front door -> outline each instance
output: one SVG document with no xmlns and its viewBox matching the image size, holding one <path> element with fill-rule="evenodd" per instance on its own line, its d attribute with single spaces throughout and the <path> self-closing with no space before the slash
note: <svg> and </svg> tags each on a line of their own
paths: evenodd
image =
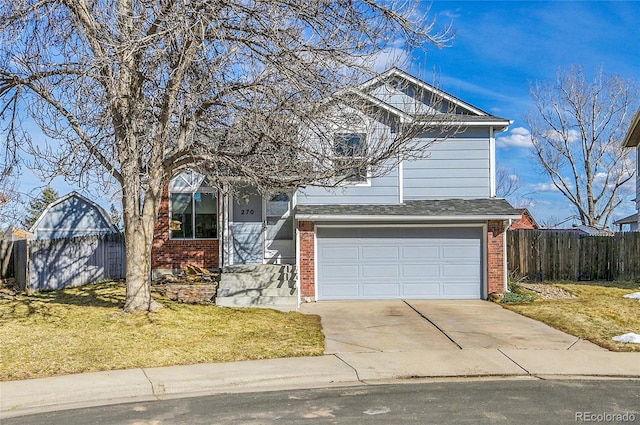
<svg viewBox="0 0 640 425">
<path fill-rule="evenodd" d="M 294 221 L 293 219 L 291 195 L 287 193 L 279 193 L 266 196 L 266 216 L 265 249 L 264 253 L 265 263 L 280 264 L 295 264 L 295 256 Z"/>
<path fill-rule="evenodd" d="M 263 204 L 262 197 L 254 188 L 248 187 L 244 187 L 239 189 L 234 196 L 231 229 L 233 252 L 233 264 L 263 264 L 263 249 L 264 245 L 263 238 Z"/>
</svg>

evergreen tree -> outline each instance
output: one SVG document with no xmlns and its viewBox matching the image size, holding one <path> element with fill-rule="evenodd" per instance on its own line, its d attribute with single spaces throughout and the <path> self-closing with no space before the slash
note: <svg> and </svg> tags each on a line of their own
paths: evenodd
<svg viewBox="0 0 640 425">
<path fill-rule="evenodd" d="M 122 214 L 120 210 L 113 204 L 111 204 L 110 211 L 110 218 L 111 222 L 118 230 L 122 230 Z"/>
<path fill-rule="evenodd" d="M 49 185 L 42 190 L 39 197 L 32 199 L 26 209 L 26 216 L 21 224 L 28 229 L 34 224 L 41 214 L 50 204 L 59 198 L 58 192 Z"/>
</svg>

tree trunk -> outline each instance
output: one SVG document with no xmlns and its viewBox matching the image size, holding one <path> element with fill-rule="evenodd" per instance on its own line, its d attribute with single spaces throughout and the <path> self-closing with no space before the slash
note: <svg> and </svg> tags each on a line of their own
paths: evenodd
<svg viewBox="0 0 640 425">
<path fill-rule="evenodd" d="M 162 306 L 151 295 L 151 251 L 156 218 L 155 209 L 156 200 L 150 196 L 145 198 L 144 205 L 141 213 L 137 213 L 140 209 L 131 207 L 136 206 L 136 202 L 128 202 L 126 193 L 123 197 L 123 213 L 125 224 L 126 270 L 126 299 L 124 307 L 124 312 L 147 311 L 156 311 Z"/>
</svg>

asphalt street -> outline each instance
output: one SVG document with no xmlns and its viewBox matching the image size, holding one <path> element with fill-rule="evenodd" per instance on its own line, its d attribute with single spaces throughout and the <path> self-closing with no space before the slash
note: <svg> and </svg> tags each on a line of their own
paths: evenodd
<svg viewBox="0 0 640 425">
<path fill-rule="evenodd" d="M 398 384 L 232 394 L 126 403 L 115 405 L 53 412 L 2 420 L 3 425 L 63 425 L 96 425 L 251 424 L 383 424 L 408 423 L 431 424 L 560 424 L 593 423 L 640 423 L 640 380 L 544 380 L 523 378 L 517 379 L 438 381 Z"/>
</svg>

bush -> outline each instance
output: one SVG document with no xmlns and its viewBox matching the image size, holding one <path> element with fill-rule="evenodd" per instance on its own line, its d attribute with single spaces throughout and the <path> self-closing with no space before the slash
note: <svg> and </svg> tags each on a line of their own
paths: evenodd
<svg viewBox="0 0 640 425">
<path fill-rule="evenodd" d="M 504 303 L 516 303 L 531 302 L 535 300 L 536 298 L 534 295 L 518 292 L 513 291 L 505 293 L 503 298 L 501 302 Z"/>
<path fill-rule="evenodd" d="M 530 302 L 534 301 L 537 297 L 522 287 L 521 283 L 525 281 L 526 277 L 521 276 L 511 273 L 508 280 L 508 286 L 509 292 L 505 293 L 501 302 L 502 303 L 519 303 Z"/>
</svg>

